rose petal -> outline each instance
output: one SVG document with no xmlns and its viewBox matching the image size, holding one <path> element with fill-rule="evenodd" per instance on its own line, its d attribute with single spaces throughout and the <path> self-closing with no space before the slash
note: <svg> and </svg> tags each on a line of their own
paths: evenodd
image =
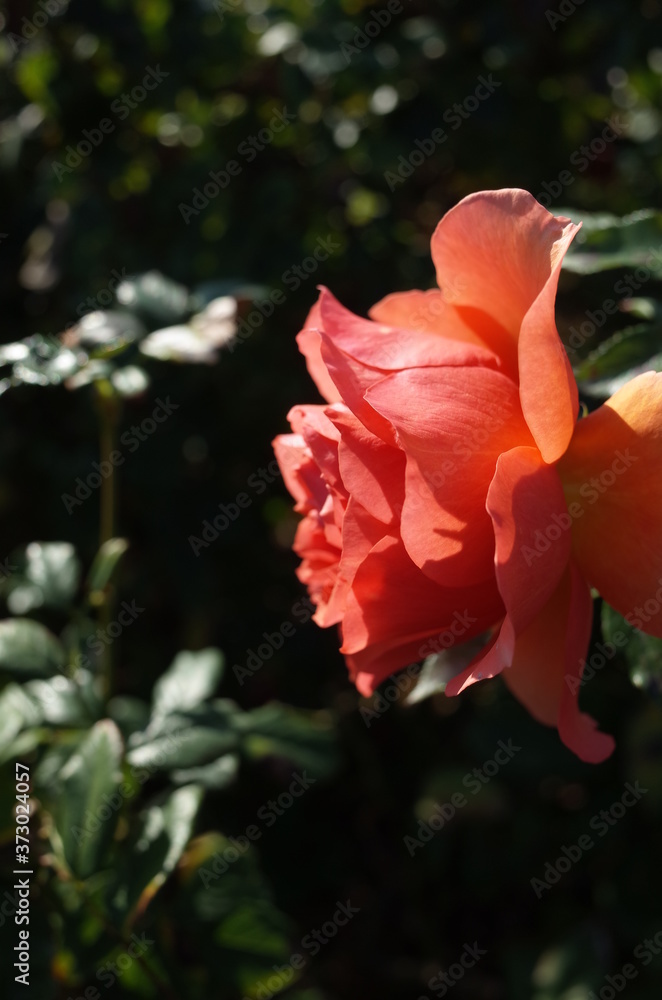
<svg viewBox="0 0 662 1000">
<path fill-rule="evenodd" d="M 300 352 L 304 355 L 308 371 L 323 398 L 330 403 L 340 401 L 341 397 L 334 383 L 329 374 L 321 354 L 321 318 L 318 300 L 311 309 L 301 331 L 297 336 L 297 342 Z"/>
<path fill-rule="evenodd" d="M 532 445 L 532 439 L 521 413 L 516 385 L 504 375 L 491 369 L 468 367 L 411 369 L 388 376 L 367 391 L 365 400 L 396 429 L 400 445 L 407 456 L 406 494 L 402 517 L 402 538 L 413 561 L 440 584 L 470 585 L 493 575 L 494 541 L 492 523 L 484 505 L 499 455 L 519 444 Z"/>
<path fill-rule="evenodd" d="M 512 666 L 503 675 L 508 687 L 538 721 L 548 725 L 557 725 L 562 742 L 583 760 L 590 763 L 599 763 L 610 755 L 614 747 L 614 738 L 598 731 L 594 720 L 577 708 L 580 680 L 590 639 L 593 611 L 590 591 L 575 566 L 571 564 L 545 608 L 527 630 L 517 640 Z"/>
<path fill-rule="evenodd" d="M 545 464 L 537 448 L 519 447 L 500 455 L 487 498 L 487 509 L 492 519 L 496 544 L 495 560 L 497 581 L 501 595 L 516 634 L 520 634 L 528 627 L 551 597 L 567 567 L 571 546 L 571 524 L 559 475 L 554 467 Z"/>
<path fill-rule="evenodd" d="M 456 306 L 468 306 L 488 313 L 516 339 L 519 335 L 522 320 L 550 278 L 578 227 L 565 218 L 555 218 L 527 192 L 519 189 L 478 192 L 467 197 L 445 215 L 438 225 L 432 239 L 432 252 L 439 286 L 447 302 Z"/>
<path fill-rule="evenodd" d="M 366 429 L 347 408 L 337 405 L 326 410 L 329 418 L 341 433 L 338 449 L 339 470 L 344 486 L 348 493 L 376 518 L 388 525 L 394 525 L 399 521 L 404 501 L 405 456 L 399 448 L 389 445 Z"/>
<path fill-rule="evenodd" d="M 429 580 L 412 562 L 399 538 L 386 536 L 374 546 L 357 571 L 347 601 L 347 610 L 342 624 L 343 640 L 342 649 L 354 674 L 364 674 L 361 691 L 365 693 L 370 686 L 374 687 L 391 672 L 425 655 L 425 640 L 443 634 L 448 634 L 464 641 L 484 631 L 503 616 L 503 607 L 494 582 L 488 582 L 469 588 L 442 587 Z"/>
<path fill-rule="evenodd" d="M 662 375 L 651 372 L 635 377 L 594 413 L 579 421 L 569 449 L 558 465 L 573 523 L 573 552 L 582 573 L 607 601 L 638 628 L 662 638 Z"/>
</svg>

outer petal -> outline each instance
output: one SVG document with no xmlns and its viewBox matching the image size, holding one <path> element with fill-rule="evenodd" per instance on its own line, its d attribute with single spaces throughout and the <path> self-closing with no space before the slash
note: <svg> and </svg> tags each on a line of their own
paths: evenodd
<svg viewBox="0 0 662 1000">
<path fill-rule="evenodd" d="M 299 349 L 305 358 L 308 371 L 323 398 L 332 403 L 340 400 L 340 395 L 327 370 L 321 354 L 321 318 L 318 300 L 310 311 L 303 328 L 297 337 Z"/>
<path fill-rule="evenodd" d="M 431 578 L 444 585 L 469 585 L 493 576 L 494 535 L 491 520 L 485 508 L 488 487 L 493 477 L 498 456 L 516 445 L 533 443 L 520 411 L 517 386 L 505 376 L 488 368 L 416 368 L 389 376 L 369 389 L 365 399 L 396 428 L 400 444 L 407 456 L 407 478 L 401 531 L 404 543 L 412 559 Z"/>
<path fill-rule="evenodd" d="M 302 562 L 297 571 L 297 577 L 308 588 L 311 600 L 317 607 L 316 615 L 320 624 L 334 624 L 331 620 L 325 622 L 325 611 L 336 584 L 340 554 L 340 548 L 329 541 L 327 533 L 315 514 L 311 513 L 301 521 L 298 527 L 293 547 L 294 551 L 301 557 Z"/>
<path fill-rule="evenodd" d="M 545 464 L 536 448 L 518 447 L 500 456 L 487 499 L 487 509 L 492 519 L 496 543 L 495 565 L 498 586 L 515 633 L 520 634 L 529 626 L 554 593 L 569 561 L 571 545 L 570 523 L 560 478 L 555 468 Z"/>
<path fill-rule="evenodd" d="M 523 413 L 545 461 L 552 463 L 564 453 L 572 437 L 578 413 L 578 394 L 576 382 L 566 353 L 555 326 L 555 301 L 562 260 L 561 255 L 543 289 L 523 319 L 518 347 L 520 392 Z M 564 238 L 563 254 L 577 227 L 569 228 Z"/>
<path fill-rule="evenodd" d="M 286 486 L 296 502 L 295 510 L 300 513 L 306 513 L 312 510 L 320 510 L 326 500 L 328 489 L 304 439 L 300 434 L 277 435 L 272 444 Z"/>
<path fill-rule="evenodd" d="M 503 608 L 494 581 L 470 588 L 440 587 L 422 574 L 409 558 L 399 538 L 386 536 L 374 546 L 357 571 L 347 602 L 347 609 L 342 627 L 344 643 L 341 651 L 347 655 L 350 670 L 362 694 L 370 693 L 389 673 L 424 655 L 420 651 L 426 639 L 447 632 L 463 641 L 483 632 L 502 616 Z"/>
<path fill-rule="evenodd" d="M 477 681 L 495 676 L 512 664 L 517 646 L 517 639 L 533 622 L 550 599 L 567 569 L 571 549 L 570 521 L 560 480 L 555 468 L 545 464 L 536 448 L 518 447 L 500 456 L 487 498 L 487 509 L 492 519 L 496 544 L 495 561 L 497 582 L 507 613 L 505 620 L 490 644 L 458 675 L 447 685 L 446 694 L 455 696 Z"/>
<path fill-rule="evenodd" d="M 288 412 L 288 419 L 295 433 L 302 436 L 320 473 L 329 486 L 342 489 L 338 459 L 338 448 L 340 433 L 326 414 L 326 407 L 322 405 L 297 405 Z"/>
<path fill-rule="evenodd" d="M 394 525 L 399 521 L 404 501 L 405 455 L 399 448 L 389 445 L 366 429 L 346 407 L 338 405 L 327 409 L 327 414 L 341 434 L 338 450 L 339 470 L 346 491 L 377 519 L 387 525 Z"/>
<path fill-rule="evenodd" d="M 577 697 L 590 638 L 593 608 L 589 589 L 576 568 L 571 565 L 545 608 L 517 642 L 512 667 L 504 672 L 504 679 L 512 691 L 538 721 L 548 725 L 557 725 L 562 742 L 583 760 L 592 763 L 599 763 L 610 755 L 614 747 L 614 738 L 598 731 L 594 719 L 578 710 Z"/>
<path fill-rule="evenodd" d="M 333 589 L 326 603 L 318 608 L 314 618 L 317 624 L 323 627 L 339 623 L 343 620 L 346 611 L 349 591 L 358 569 L 375 544 L 381 540 L 385 530 L 384 525 L 371 516 L 357 501 L 350 497 L 342 523 L 342 549 L 333 584 Z"/>
<path fill-rule="evenodd" d="M 446 301 L 456 306 L 467 306 L 486 312 L 515 338 L 519 335 L 522 320 L 560 262 L 577 227 L 565 218 L 555 218 L 527 192 L 518 188 L 476 193 L 465 198 L 440 221 L 432 240 L 432 255 L 436 267 L 438 283 Z"/>
<path fill-rule="evenodd" d="M 573 523 L 573 549 L 576 560 L 585 578 L 598 589 L 605 600 L 644 631 L 662 638 L 662 375 L 650 372 L 635 378 L 592 414 L 579 422 L 569 449 L 558 465 Z"/>
<path fill-rule="evenodd" d="M 593 608 L 589 589 L 576 568 L 570 562 L 549 600 L 524 632 L 515 639 L 512 631 L 501 629 L 473 662 L 447 685 L 444 693 L 453 697 L 478 680 L 492 677 L 501 672 L 508 687 L 538 721 L 558 728 L 562 742 L 583 760 L 592 763 L 602 762 L 614 749 L 614 739 L 598 731 L 594 719 L 578 710 L 577 698 L 591 633 Z"/>
<path fill-rule="evenodd" d="M 569 443 L 577 414 L 578 402 L 575 380 L 555 325 L 554 305 L 561 264 L 568 246 L 579 227 L 564 218 L 555 218 L 527 192 L 515 188 L 474 194 L 463 200 L 441 220 L 433 237 L 432 248 L 439 284 L 447 301 L 455 306 L 483 310 L 506 329 L 515 343 L 519 338 L 518 355 L 522 407 L 529 426 L 546 461 L 552 462 L 559 458 Z"/>
</svg>

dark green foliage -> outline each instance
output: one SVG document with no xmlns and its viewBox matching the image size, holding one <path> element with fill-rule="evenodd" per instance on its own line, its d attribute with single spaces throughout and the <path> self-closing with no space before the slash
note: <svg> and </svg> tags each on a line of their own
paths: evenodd
<svg viewBox="0 0 662 1000">
<path fill-rule="evenodd" d="M 100 0 L 8 5 L 3 32 L 0 252 L 4 331 L 0 357 L 0 785 L 2 981 L 7 997 L 268 1000 L 283 993 L 290 1000 L 410 1000 L 443 995 L 439 977 L 475 942 L 488 953 L 451 988 L 455 1000 L 586 1000 L 633 963 L 629 1000 L 658 997 L 662 958 L 643 943 L 661 931 L 662 722 L 659 644 L 604 607 L 579 700 L 618 741 L 615 756 L 599 768 L 581 764 L 494 681 L 451 701 L 441 694 L 448 671 L 439 657 L 425 665 L 429 698 L 366 703 L 348 682 L 335 634 L 312 625 L 290 550 L 295 520 L 269 445 L 293 403 L 318 400 L 293 341 L 322 282 L 359 313 L 391 291 L 434 284 L 428 241 L 440 217 L 462 196 L 479 189 L 519 185 L 584 226 L 562 274 L 557 320 L 588 406 L 595 406 L 634 373 L 660 365 L 662 12 L 659 0 L 560 3 L 433 0 L 371 5 L 360 0 Z M 31 769 L 31 986 L 14 983 L 15 761 Z M 648 791 L 613 826 L 599 819 L 636 781 Z M 477 776 L 501 740 L 522 748 L 487 783 Z M 437 833 L 428 822 L 459 793 L 466 800 Z M 348 899 L 359 911 L 344 927 L 332 921 Z M 587 835 L 593 845 L 563 871 L 579 840 Z"/>
</svg>

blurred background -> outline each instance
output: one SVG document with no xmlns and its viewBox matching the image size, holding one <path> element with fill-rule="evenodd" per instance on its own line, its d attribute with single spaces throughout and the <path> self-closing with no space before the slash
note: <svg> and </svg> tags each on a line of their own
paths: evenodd
<svg viewBox="0 0 662 1000">
<path fill-rule="evenodd" d="M 131 369 L 117 432 L 132 432 L 169 399 L 177 409 L 131 451 L 116 474 L 115 533 L 130 542 L 117 582 L 117 598 L 145 609 L 113 644 L 115 695 L 149 702 L 157 680 L 180 650 L 222 649 L 227 664 L 217 692 L 248 713 L 274 701 L 298 710 L 333 734 L 318 755 L 266 753 L 240 765 L 232 783 L 210 782 L 192 830 L 193 842 L 153 903 L 145 899 L 132 929 L 148 936 L 157 973 L 97 975 L 111 953 L 114 920 L 79 910 L 80 887 L 62 895 L 57 877 L 34 883 L 32 932 L 34 997 L 149 996 L 266 1000 L 279 993 L 300 1000 L 411 1000 L 442 995 L 505 1000 L 608 1000 L 627 962 L 635 968 L 626 995 L 644 1000 L 660 995 L 662 943 L 632 954 L 662 928 L 659 846 L 662 750 L 660 702 L 632 684 L 623 658 L 615 658 L 585 690 L 585 705 L 617 740 L 616 754 L 600 768 L 582 764 L 524 712 L 498 682 L 477 686 L 458 700 L 438 695 L 411 707 L 399 702 L 370 714 L 348 680 L 335 633 L 309 623 L 290 547 L 296 520 L 269 446 L 294 402 L 318 401 L 294 341 L 322 282 L 359 314 L 390 291 L 433 285 L 428 239 L 443 214 L 471 191 L 508 186 L 525 187 L 554 210 L 621 214 L 662 206 L 662 4 L 657 0 L 477 0 L 390 0 L 389 4 L 323 0 L 71 0 L 16 1 L 1 13 L 0 273 L 4 342 L 47 344 L 89 312 L 121 306 L 135 305 L 145 289 L 136 276 L 157 271 L 149 329 L 177 324 L 183 295 L 193 312 L 220 295 L 239 302 L 239 337 L 206 364 L 173 349 Z M 83 379 L 76 389 L 36 377 L 3 388 L 0 445 L 0 558 L 34 541 L 69 541 L 87 570 L 99 547 L 99 501 L 65 502 L 99 458 L 99 393 Z M 564 274 L 557 322 L 565 341 L 610 294 L 617 276 Z M 195 865 L 257 822 L 262 835 L 207 888 Z M 403 839 L 463 789 L 468 803 L 413 856 Z M 636 780 L 649 791 L 604 836 L 590 823 Z M 510 739 L 522 749 L 474 796 L 462 781 Z M 586 833 L 595 846 L 541 892 L 530 883 Z M 315 784 L 268 826 L 264 811 L 306 766 Z M 360 912 L 316 949 L 301 942 L 349 900 Z M 579 337 L 581 350 L 593 348 L 625 322 L 621 314 Z M 11 824 L 3 818 L 3 863 L 12 868 Z M 276 973 L 298 952 L 306 962 L 291 978 Z M 485 952 L 470 970 L 459 964 L 468 944 Z M 65 628 L 61 609 L 40 616 L 55 633 Z M 140 794 L 160 796 L 165 778 L 154 774 Z M 2 977 L 14 988 L 10 945 L 3 952 Z M 130 850 L 120 823 L 114 838 L 125 856 Z M 10 809 L 11 757 L 2 800 Z M 202 532 L 221 510 L 223 530 Z M 36 818 L 34 834 L 47 841 L 50 831 Z M 25 744 L 20 760 L 39 752 Z"/>
</svg>

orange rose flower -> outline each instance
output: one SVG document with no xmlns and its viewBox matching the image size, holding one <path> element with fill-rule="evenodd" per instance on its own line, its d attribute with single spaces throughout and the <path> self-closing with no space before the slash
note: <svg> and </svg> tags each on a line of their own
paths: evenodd
<svg viewBox="0 0 662 1000">
<path fill-rule="evenodd" d="M 302 561 L 298 576 L 308 587 L 320 626 L 340 625 L 349 670 L 361 694 L 368 695 L 392 672 L 429 653 L 489 632 L 485 648 L 445 689 L 449 696 L 498 673 L 538 721 L 558 727 L 562 741 L 585 761 L 599 762 L 610 754 L 614 744 L 576 704 L 592 626 L 591 586 L 622 615 L 634 614 L 657 590 L 662 572 L 661 500 L 662 375 L 647 373 L 633 380 L 590 416 L 578 420 L 578 389 L 555 325 L 554 306 L 562 259 L 578 227 L 566 218 L 554 218 L 524 190 L 501 190 L 468 196 L 442 219 L 431 242 L 439 289 L 391 294 L 371 309 L 371 321 L 354 316 L 323 289 L 297 341 L 326 405 L 296 406 L 289 415 L 293 433 L 273 442 L 287 484 L 303 516 L 294 546 Z M 662 638 L 662 607 L 647 616 L 646 631 Z"/>
</svg>

